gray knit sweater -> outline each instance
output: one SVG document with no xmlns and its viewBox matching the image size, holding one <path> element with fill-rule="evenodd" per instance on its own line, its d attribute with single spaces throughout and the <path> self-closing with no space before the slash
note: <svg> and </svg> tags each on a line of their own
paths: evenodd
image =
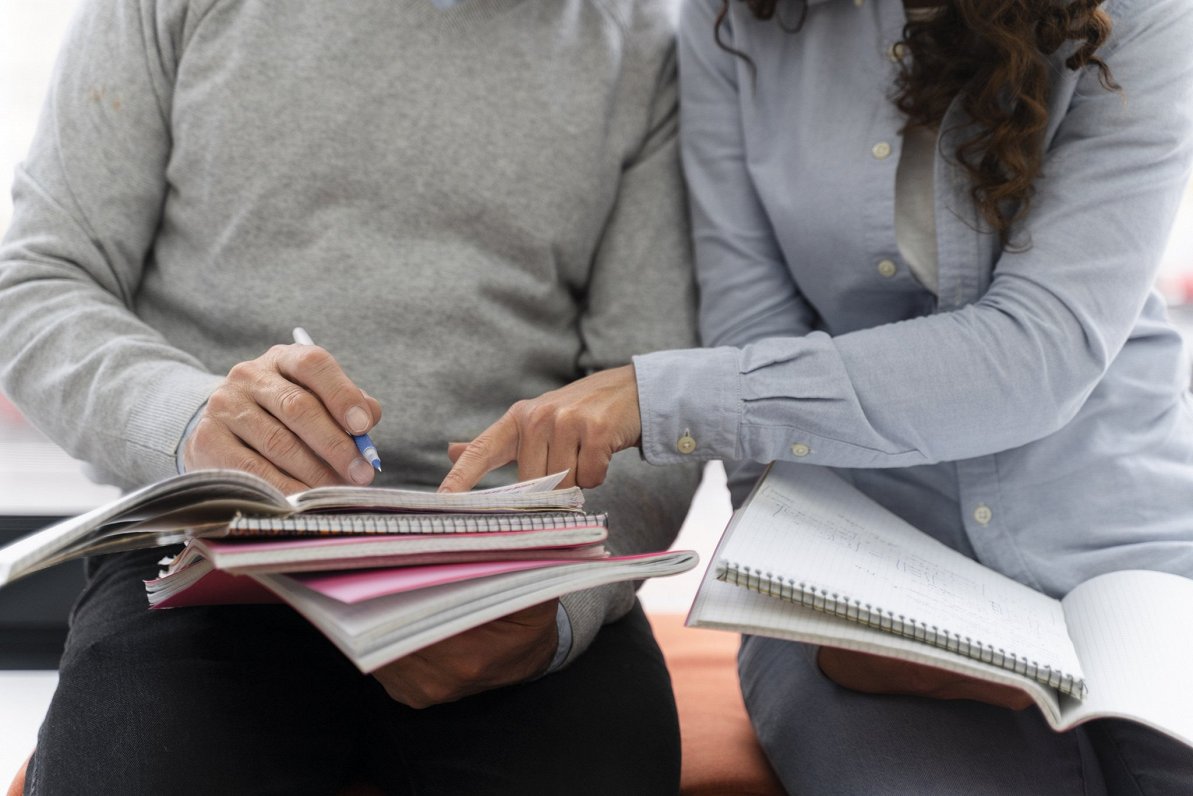
<svg viewBox="0 0 1193 796">
<path fill-rule="evenodd" d="M 675 140 L 676 115 L 672 34 L 664 3 L 645 0 L 475 0 L 441 12 L 426 0 L 84 0 L 64 46 L 32 151 L 15 178 L 13 222 L 0 249 L 0 386 L 40 428 L 111 483 L 132 487 L 173 474 L 175 449 L 188 420 L 233 364 L 257 356 L 302 324 L 385 409 L 374 436 L 385 464 L 384 483 L 434 487 L 448 469 L 447 442 L 471 439 L 512 404 L 644 351 L 694 345 L 694 290 Z M 616 457 L 608 484 L 589 494 L 589 506 L 610 512 L 616 552 L 666 548 L 675 538 L 698 474 L 690 468 L 654 468 L 625 452 Z M 573 657 L 585 648 L 601 624 L 628 610 L 633 594 L 625 584 L 565 598 L 574 633 Z"/>
</svg>

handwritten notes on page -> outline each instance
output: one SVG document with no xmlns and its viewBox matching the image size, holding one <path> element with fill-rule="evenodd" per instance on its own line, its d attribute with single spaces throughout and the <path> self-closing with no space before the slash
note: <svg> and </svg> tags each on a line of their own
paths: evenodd
<svg viewBox="0 0 1193 796">
<path fill-rule="evenodd" d="M 746 567 L 761 580 L 775 582 L 790 593 L 814 593 L 824 605 L 880 616 L 925 637 L 946 636 L 961 645 L 990 649 L 992 656 L 1011 655 L 1081 678 L 1081 667 L 1069 636 L 1060 602 L 987 568 L 921 532 L 869 499 L 831 471 L 809 466 L 778 463 L 755 492 L 729 538 L 723 543 L 714 566 Z"/>
</svg>

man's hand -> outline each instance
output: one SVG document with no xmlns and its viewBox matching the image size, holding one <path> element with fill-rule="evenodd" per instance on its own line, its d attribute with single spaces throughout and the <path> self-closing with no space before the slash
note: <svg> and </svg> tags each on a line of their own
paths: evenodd
<svg viewBox="0 0 1193 796">
<path fill-rule="evenodd" d="M 875 694 L 902 694 L 938 699 L 969 699 L 1013 710 L 1021 710 L 1033 704 L 1031 698 L 1021 690 L 976 679 L 944 670 L 879 656 L 829 647 L 820 647 L 816 661 L 824 674 L 839 685 L 857 691 Z"/>
<path fill-rule="evenodd" d="M 472 488 L 488 471 L 517 460 L 519 481 L 567 470 L 569 475 L 560 486 L 596 487 L 603 482 L 612 456 L 618 451 L 638 444 L 642 434 L 634 366 L 628 365 L 596 373 L 534 399 L 520 401 L 470 443 L 453 443 L 448 450 L 454 465 L 440 485 L 440 491 L 465 491 Z"/>
<path fill-rule="evenodd" d="M 430 646 L 385 666 L 372 674 L 393 699 L 416 709 L 457 700 L 476 693 L 528 680 L 545 672 L 554 657 L 558 643 L 556 623 L 557 600 L 552 600 L 501 618 Z"/>
<path fill-rule="evenodd" d="M 360 455 L 350 435 L 366 433 L 381 417 L 381 404 L 355 386 L 328 352 L 318 346 L 278 345 L 256 359 L 234 365 L 222 385 L 211 395 L 196 426 L 183 447 L 183 462 L 187 470 L 216 467 L 243 470 L 259 475 L 288 494 L 310 487 L 348 482 L 363 485 L 371 483 L 375 471 Z"/>
</svg>

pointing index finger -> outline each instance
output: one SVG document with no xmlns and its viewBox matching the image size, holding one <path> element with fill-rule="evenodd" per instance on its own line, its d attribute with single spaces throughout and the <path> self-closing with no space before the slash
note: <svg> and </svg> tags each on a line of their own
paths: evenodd
<svg viewBox="0 0 1193 796">
<path fill-rule="evenodd" d="M 488 472 L 514 460 L 517 456 L 519 437 L 517 424 L 508 413 L 468 444 L 455 460 L 454 464 L 441 483 L 439 492 L 460 492 L 470 490 Z"/>
</svg>

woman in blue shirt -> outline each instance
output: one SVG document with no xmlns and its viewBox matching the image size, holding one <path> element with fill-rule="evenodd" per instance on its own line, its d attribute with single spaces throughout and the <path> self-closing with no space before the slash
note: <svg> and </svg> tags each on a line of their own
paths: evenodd
<svg viewBox="0 0 1193 796">
<path fill-rule="evenodd" d="M 465 488 L 490 467 L 517 458 L 521 477 L 572 468 L 581 487 L 599 483 L 611 454 L 636 444 L 651 463 L 727 459 L 736 504 L 768 461 L 785 459 L 832 467 L 877 501 L 944 542 L 1001 572 L 1056 597 L 1100 572 L 1136 567 L 1193 576 L 1193 413 L 1187 359 L 1152 284 L 1193 157 L 1193 5 L 1185 0 L 955 0 L 927 5 L 921 0 L 688 0 L 680 17 L 681 137 L 692 206 L 705 349 L 654 353 L 515 407 L 456 456 L 445 488 Z M 1012 695 L 908 667 L 756 637 L 745 639 L 740 659 L 743 692 L 761 742 L 792 792 L 1078 792 L 1179 792 L 1193 782 L 1189 750 L 1132 724 L 1105 721 L 1057 735 Z"/>
</svg>

